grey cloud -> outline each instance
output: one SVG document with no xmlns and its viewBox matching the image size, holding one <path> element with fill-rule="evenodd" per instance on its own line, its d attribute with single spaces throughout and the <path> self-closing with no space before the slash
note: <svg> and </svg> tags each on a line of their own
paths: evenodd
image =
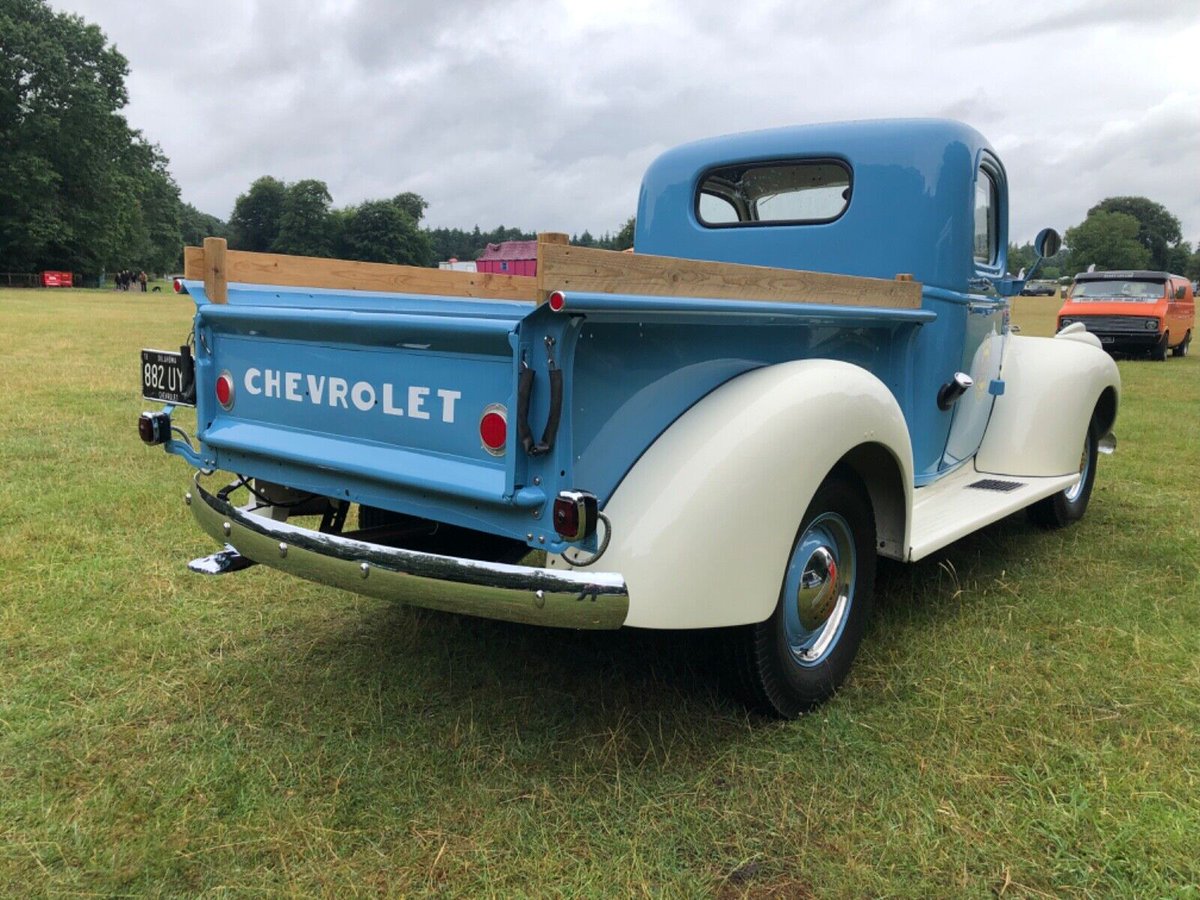
<svg viewBox="0 0 1200 900">
<path fill-rule="evenodd" d="M 57 0 L 100 25 L 131 59 L 129 120 L 164 148 L 186 199 L 222 217 L 257 175 L 326 180 L 338 206 L 412 189 L 430 200 L 429 221 L 435 225 L 515 224 L 530 228 L 599 232 L 616 227 L 633 211 L 641 170 L 662 148 L 697 137 L 792 123 L 883 116 L 945 115 L 967 121 L 992 139 L 1006 162 L 1013 190 L 1013 238 L 1026 239 L 1042 224 L 1075 225 L 1093 202 L 1113 193 L 1144 193 L 1169 205 L 1193 239 L 1200 236 L 1200 211 L 1186 190 L 1199 161 L 1185 134 L 1196 127 L 1186 110 L 1200 108 L 1200 76 L 1179 53 L 1200 43 L 1200 24 L 1183 3 L 1097 0 L 1013 7 L 998 20 L 994 3 L 967 0 L 950 15 L 934 3 L 859 0 L 838 4 L 765 0 L 614 0 L 603 7 L 552 0 L 462 0 L 454 3 L 351 0 L 300 5 L 279 0 L 215 0 L 201 16 L 178 0 Z M 1073 65 L 1074 46 L 1106 60 L 1103 66 Z M 1139 130 L 1154 134 L 1154 148 L 1139 142 Z M 1157 30 L 1155 41 L 1126 39 Z"/>
</svg>

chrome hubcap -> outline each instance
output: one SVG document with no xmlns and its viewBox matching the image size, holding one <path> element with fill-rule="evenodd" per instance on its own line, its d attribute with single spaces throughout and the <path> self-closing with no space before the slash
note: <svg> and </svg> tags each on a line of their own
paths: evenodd
<svg viewBox="0 0 1200 900">
<path fill-rule="evenodd" d="M 835 644 L 843 629 L 853 598 L 856 563 L 853 539 L 847 520 L 835 513 L 826 513 L 816 518 L 806 530 L 798 542 L 789 565 L 784 586 L 784 620 L 786 639 L 793 659 L 800 665 L 811 666 L 820 663 Z"/>
<path fill-rule="evenodd" d="M 813 552 L 802 573 L 796 599 L 797 612 L 800 623 L 808 630 L 815 630 L 827 621 L 834 609 L 840 592 L 839 572 L 836 561 L 827 547 L 819 546 Z"/>
<path fill-rule="evenodd" d="M 1086 436 L 1081 456 L 1079 471 L 1079 478 L 1075 483 L 1065 490 L 1065 496 L 1066 500 L 1073 503 L 1078 499 L 1082 492 L 1087 477 L 1091 443 L 1091 432 Z"/>
</svg>

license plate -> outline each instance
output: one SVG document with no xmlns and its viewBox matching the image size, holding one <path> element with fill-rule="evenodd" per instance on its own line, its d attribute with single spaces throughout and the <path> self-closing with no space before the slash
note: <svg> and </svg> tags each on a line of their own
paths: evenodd
<svg viewBox="0 0 1200 900">
<path fill-rule="evenodd" d="M 181 354 L 177 352 L 143 349 L 141 353 L 142 371 L 142 396 L 145 399 L 178 405 L 195 406 L 194 399 L 189 396 L 191 385 L 186 383 Z"/>
<path fill-rule="evenodd" d="M 1115 337 L 1111 336 L 1100 336 L 1100 340 L 1102 344 L 1111 344 L 1115 343 Z"/>
</svg>

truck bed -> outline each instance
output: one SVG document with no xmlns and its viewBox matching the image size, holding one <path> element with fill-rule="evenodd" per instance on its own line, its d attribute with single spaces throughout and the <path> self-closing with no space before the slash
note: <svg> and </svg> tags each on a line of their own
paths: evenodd
<svg viewBox="0 0 1200 900">
<path fill-rule="evenodd" d="M 554 497 L 562 489 L 590 490 L 604 503 L 647 447 L 694 403 L 731 378 L 752 369 L 810 355 L 854 360 L 901 394 L 909 378 L 912 336 L 935 314 L 919 308 L 919 284 L 588 250 L 542 239 L 536 279 L 225 251 L 213 242 L 188 250 L 187 285 L 196 305 L 198 428 L 207 465 L 303 491 L 483 531 L 554 550 L 564 549 L 547 520 Z M 530 455 L 516 440 L 522 370 L 534 373 L 527 421 L 537 437 L 551 417 L 550 369 L 561 369 L 565 386 L 559 429 L 548 453 Z M 509 442 L 505 453 L 486 453 L 480 439 L 481 416 L 498 407 L 506 414 Z M 225 409 L 213 399 L 215 379 L 228 372 L 235 386 L 235 398 Z"/>
</svg>

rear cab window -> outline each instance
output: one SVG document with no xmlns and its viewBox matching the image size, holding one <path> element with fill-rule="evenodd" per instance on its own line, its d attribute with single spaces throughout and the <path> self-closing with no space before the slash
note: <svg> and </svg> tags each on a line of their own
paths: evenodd
<svg viewBox="0 0 1200 900">
<path fill-rule="evenodd" d="M 852 174 L 848 165 L 838 160 L 798 160 L 732 165 L 710 170 L 700 180 L 695 201 L 696 216 L 701 224 L 710 227 L 811 224 L 831 222 L 840 217 L 849 205 L 852 189 Z"/>
</svg>

